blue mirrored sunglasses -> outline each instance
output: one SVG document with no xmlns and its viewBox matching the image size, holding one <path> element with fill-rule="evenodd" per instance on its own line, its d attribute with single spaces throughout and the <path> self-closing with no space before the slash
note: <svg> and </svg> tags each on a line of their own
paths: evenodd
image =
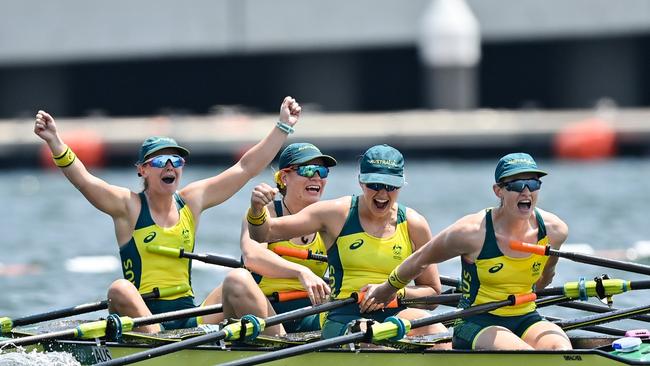
<svg viewBox="0 0 650 366">
<path fill-rule="evenodd" d="M 530 192 L 538 191 L 541 187 L 542 182 L 538 179 L 532 178 L 534 179 L 519 179 L 507 182 L 503 182 L 499 183 L 499 186 L 504 187 L 507 191 L 522 192 L 527 186 Z"/>
<path fill-rule="evenodd" d="M 317 172 L 320 178 L 327 178 L 329 172 L 329 168 L 319 165 L 305 165 L 303 166 L 298 166 L 292 169 L 296 171 L 296 173 L 301 176 L 309 178 L 313 177 Z"/>
<path fill-rule="evenodd" d="M 379 183 L 368 183 L 364 185 L 370 189 L 375 191 L 379 191 L 383 189 L 387 191 L 387 192 L 391 192 L 400 188 L 400 187 L 393 186 L 385 184 Z"/>
<path fill-rule="evenodd" d="M 178 155 L 158 155 L 147 160 L 142 164 L 148 164 L 153 167 L 158 168 L 164 168 L 169 160 L 171 163 L 174 168 L 184 167 L 185 163 L 185 159 Z"/>
</svg>

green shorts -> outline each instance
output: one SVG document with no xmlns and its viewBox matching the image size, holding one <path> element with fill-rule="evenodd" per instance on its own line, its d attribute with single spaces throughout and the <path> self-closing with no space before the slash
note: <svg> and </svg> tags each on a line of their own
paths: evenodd
<svg viewBox="0 0 650 366">
<path fill-rule="evenodd" d="M 159 300 L 161 299 L 146 300 L 145 302 L 152 314 L 156 314 L 168 312 L 193 308 L 197 307 L 194 303 L 194 298 L 189 296 L 171 300 Z M 168 321 L 161 323 L 162 328 L 167 330 L 197 327 L 198 322 L 196 317 L 194 317 Z"/>
<path fill-rule="evenodd" d="M 282 323 L 284 328 L 287 333 L 306 332 L 320 330 L 320 319 L 318 314 L 314 314 L 301 319 L 299 319 Z M 272 303 L 273 308 L 277 314 L 280 314 L 312 305 L 309 299 L 298 299 L 289 301 Z"/>
<path fill-rule="evenodd" d="M 484 329 L 491 326 L 501 326 L 507 328 L 519 337 L 522 337 L 529 328 L 536 323 L 543 321 L 542 317 L 535 311 L 519 316 L 501 316 L 493 315 L 488 313 L 476 315 L 465 319 L 458 319 L 454 326 L 452 345 L 454 349 L 462 349 L 469 350 L 473 349 L 476 338 L 481 332 Z"/>
<path fill-rule="evenodd" d="M 373 320 L 379 322 L 383 322 L 387 317 L 394 316 L 406 308 L 404 307 L 385 309 L 363 314 L 360 313 L 358 304 L 351 304 L 333 310 L 328 313 L 322 329 L 321 338 L 327 339 L 339 336 L 344 334 L 349 323 L 355 320 L 364 318 Z"/>
</svg>

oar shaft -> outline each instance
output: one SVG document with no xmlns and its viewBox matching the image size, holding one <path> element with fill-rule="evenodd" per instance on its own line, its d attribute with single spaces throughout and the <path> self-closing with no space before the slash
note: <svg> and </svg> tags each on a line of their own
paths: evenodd
<svg viewBox="0 0 650 366">
<path fill-rule="evenodd" d="M 133 321 L 135 327 L 146 325 L 161 323 L 162 322 L 199 316 L 223 312 L 223 308 L 222 304 L 215 304 L 196 308 L 192 308 L 157 314 L 149 316 L 134 318 Z"/>
<path fill-rule="evenodd" d="M 350 334 L 338 337 L 305 344 L 292 347 L 285 349 L 267 353 L 221 364 L 219 366 L 241 366 L 254 365 L 269 362 L 276 360 L 312 352 L 317 349 L 322 349 L 339 346 L 339 345 L 344 344 L 362 341 L 365 337 L 365 333 L 361 332 L 355 332 Z"/>
<path fill-rule="evenodd" d="M 430 296 L 423 297 L 410 299 L 403 299 L 399 300 L 399 304 L 407 306 L 410 305 L 416 305 L 425 304 L 429 305 L 440 304 L 453 304 L 458 302 L 462 296 L 462 294 L 455 293 L 453 294 L 445 294 Z"/>
<path fill-rule="evenodd" d="M 593 312 L 600 313 L 607 313 L 619 310 L 615 308 L 610 308 L 606 306 L 597 305 L 588 303 L 578 302 L 567 302 L 569 303 L 560 304 L 559 306 L 580 310 Z M 637 315 L 629 318 L 633 319 L 646 322 L 650 322 L 650 316 L 646 315 Z"/>
<path fill-rule="evenodd" d="M 65 317 L 101 310 L 106 309 L 108 305 L 108 300 L 104 300 L 98 302 L 83 304 L 72 307 L 61 309 L 39 314 L 36 314 L 19 318 L 13 320 L 13 327 L 22 326 Z"/>
<path fill-rule="evenodd" d="M 553 249 L 548 249 L 549 255 L 560 257 L 587 264 L 598 265 L 604 267 L 648 275 L 650 275 L 650 266 L 641 264 L 616 260 L 588 255 L 580 253 L 570 252 L 564 252 Z"/>
<path fill-rule="evenodd" d="M 96 302 L 83 304 L 75 306 L 38 314 L 23 317 L 12 320 L 12 327 L 22 326 L 65 317 L 87 313 L 95 311 L 107 309 L 108 305 L 108 301 L 106 300 Z M 154 291 L 147 293 L 141 295 L 144 300 L 160 297 L 160 291 L 156 288 Z M 162 292 L 178 293 L 185 290 L 179 289 L 178 291 L 172 288 L 173 289 L 163 289 Z"/>
<path fill-rule="evenodd" d="M 582 318 L 570 320 L 561 321 L 555 324 L 566 330 L 582 328 L 588 326 L 600 324 L 622 319 L 630 318 L 631 316 L 650 312 L 650 305 L 641 306 L 625 309 L 621 309 L 611 312 L 603 314 L 598 314 Z"/>
<path fill-rule="evenodd" d="M 587 326 L 579 328 L 583 330 L 604 334 L 616 336 L 625 336 L 626 331 L 621 329 L 595 325 L 593 326 Z M 546 320 L 554 322 L 559 322 L 564 321 L 564 319 L 553 317 L 547 316 L 543 316 Z"/>
<path fill-rule="evenodd" d="M 174 343 L 161 346 L 156 348 L 97 364 L 98 365 L 107 366 L 126 365 L 175 352 L 184 349 L 218 341 L 227 337 L 225 330 L 222 330 L 217 332 L 196 337 Z M 269 317 L 265 321 L 267 327 L 288 321 L 297 319 L 327 311 L 350 304 L 356 303 L 357 299 L 354 297 L 344 299 L 296 310 Z"/>
<path fill-rule="evenodd" d="M 34 344 L 38 343 L 42 341 L 53 339 L 67 339 L 76 337 L 77 333 L 76 329 L 67 329 L 60 331 L 54 332 L 23 337 L 0 341 L 0 349 L 6 346 L 22 346 Z"/>
<path fill-rule="evenodd" d="M 190 258 L 188 259 L 198 260 L 206 263 L 213 264 L 226 267 L 234 268 L 238 268 L 243 267 L 241 261 L 233 258 L 208 254 L 200 254 L 181 251 L 181 257 Z"/>
</svg>

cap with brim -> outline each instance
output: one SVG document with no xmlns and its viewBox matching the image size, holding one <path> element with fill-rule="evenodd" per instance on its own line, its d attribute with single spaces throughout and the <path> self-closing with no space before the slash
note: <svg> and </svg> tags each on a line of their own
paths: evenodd
<svg viewBox="0 0 650 366">
<path fill-rule="evenodd" d="M 359 181 L 364 184 L 369 183 L 380 183 L 401 188 L 405 183 L 404 172 L 404 162 L 403 155 L 396 149 L 388 145 L 384 144 L 374 146 L 367 150 L 362 157 L 360 161 L 360 168 Z"/>
<path fill-rule="evenodd" d="M 174 139 L 168 137 L 154 136 L 148 138 L 143 142 L 139 152 L 137 164 L 142 164 L 149 156 L 158 151 L 168 148 L 172 148 L 178 150 L 179 156 L 186 157 L 190 154 L 189 150 L 179 145 Z"/>
<path fill-rule="evenodd" d="M 337 165 L 337 161 L 332 157 L 328 155 L 324 155 L 316 146 L 310 143 L 294 143 L 287 146 L 282 152 L 279 158 L 279 168 L 283 169 L 293 165 L 300 165 L 315 159 L 323 159 L 323 166 L 329 167 Z"/>
<path fill-rule="evenodd" d="M 544 171 L 539 169 L 534 159 L 528 153 L 512 153 L 507 155 L 506 155 L 500 159 L 495 170 L 495 181 L 498 182 L 504 178 L 523 173 L 536 173 L 539 178 L 548 174 Z"/>
</svg>

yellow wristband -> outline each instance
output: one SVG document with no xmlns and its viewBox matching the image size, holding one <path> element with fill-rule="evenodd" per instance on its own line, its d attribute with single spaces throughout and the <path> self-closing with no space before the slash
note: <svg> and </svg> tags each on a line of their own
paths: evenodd
<svg viewBox="0 0 650 366">
<path fill-rule="evenodd" d="M 397 274 L 397 268 L 395 268 L 389 275 L 388 279 L 388 283 L 393 287 L 396 289 L 402 289 L 408 285 L 408 282 L 403 281 Z"/>
<path fill-rule="evenodd" d="M 404 299 L 406 296 L 406 287 L 403 288 L 398 290 L 396 293 L 398 299 Z"/>
<path fill-rule="evenodd" d="M 262 212 L 263 213 L 258 216 L 253 216 L 252 213 L 252 208 L 249 208 L 247 215 L 247 220 L 250 224 L 255 226 L 259 226 L 265 223 L 267 218 L 267 209 L 265 206 Z"/>
<path fill-rule="evenodd" d="M 66 149 L 62 154 L 55 156 L 53 156 L 53 160 L 56 166 L 62 168 L 68 167 L 69 166 L 73 164 L 76 159 L 76 156 L 74 152 L 67 146 L 66 145 Z"/>
</svg>

